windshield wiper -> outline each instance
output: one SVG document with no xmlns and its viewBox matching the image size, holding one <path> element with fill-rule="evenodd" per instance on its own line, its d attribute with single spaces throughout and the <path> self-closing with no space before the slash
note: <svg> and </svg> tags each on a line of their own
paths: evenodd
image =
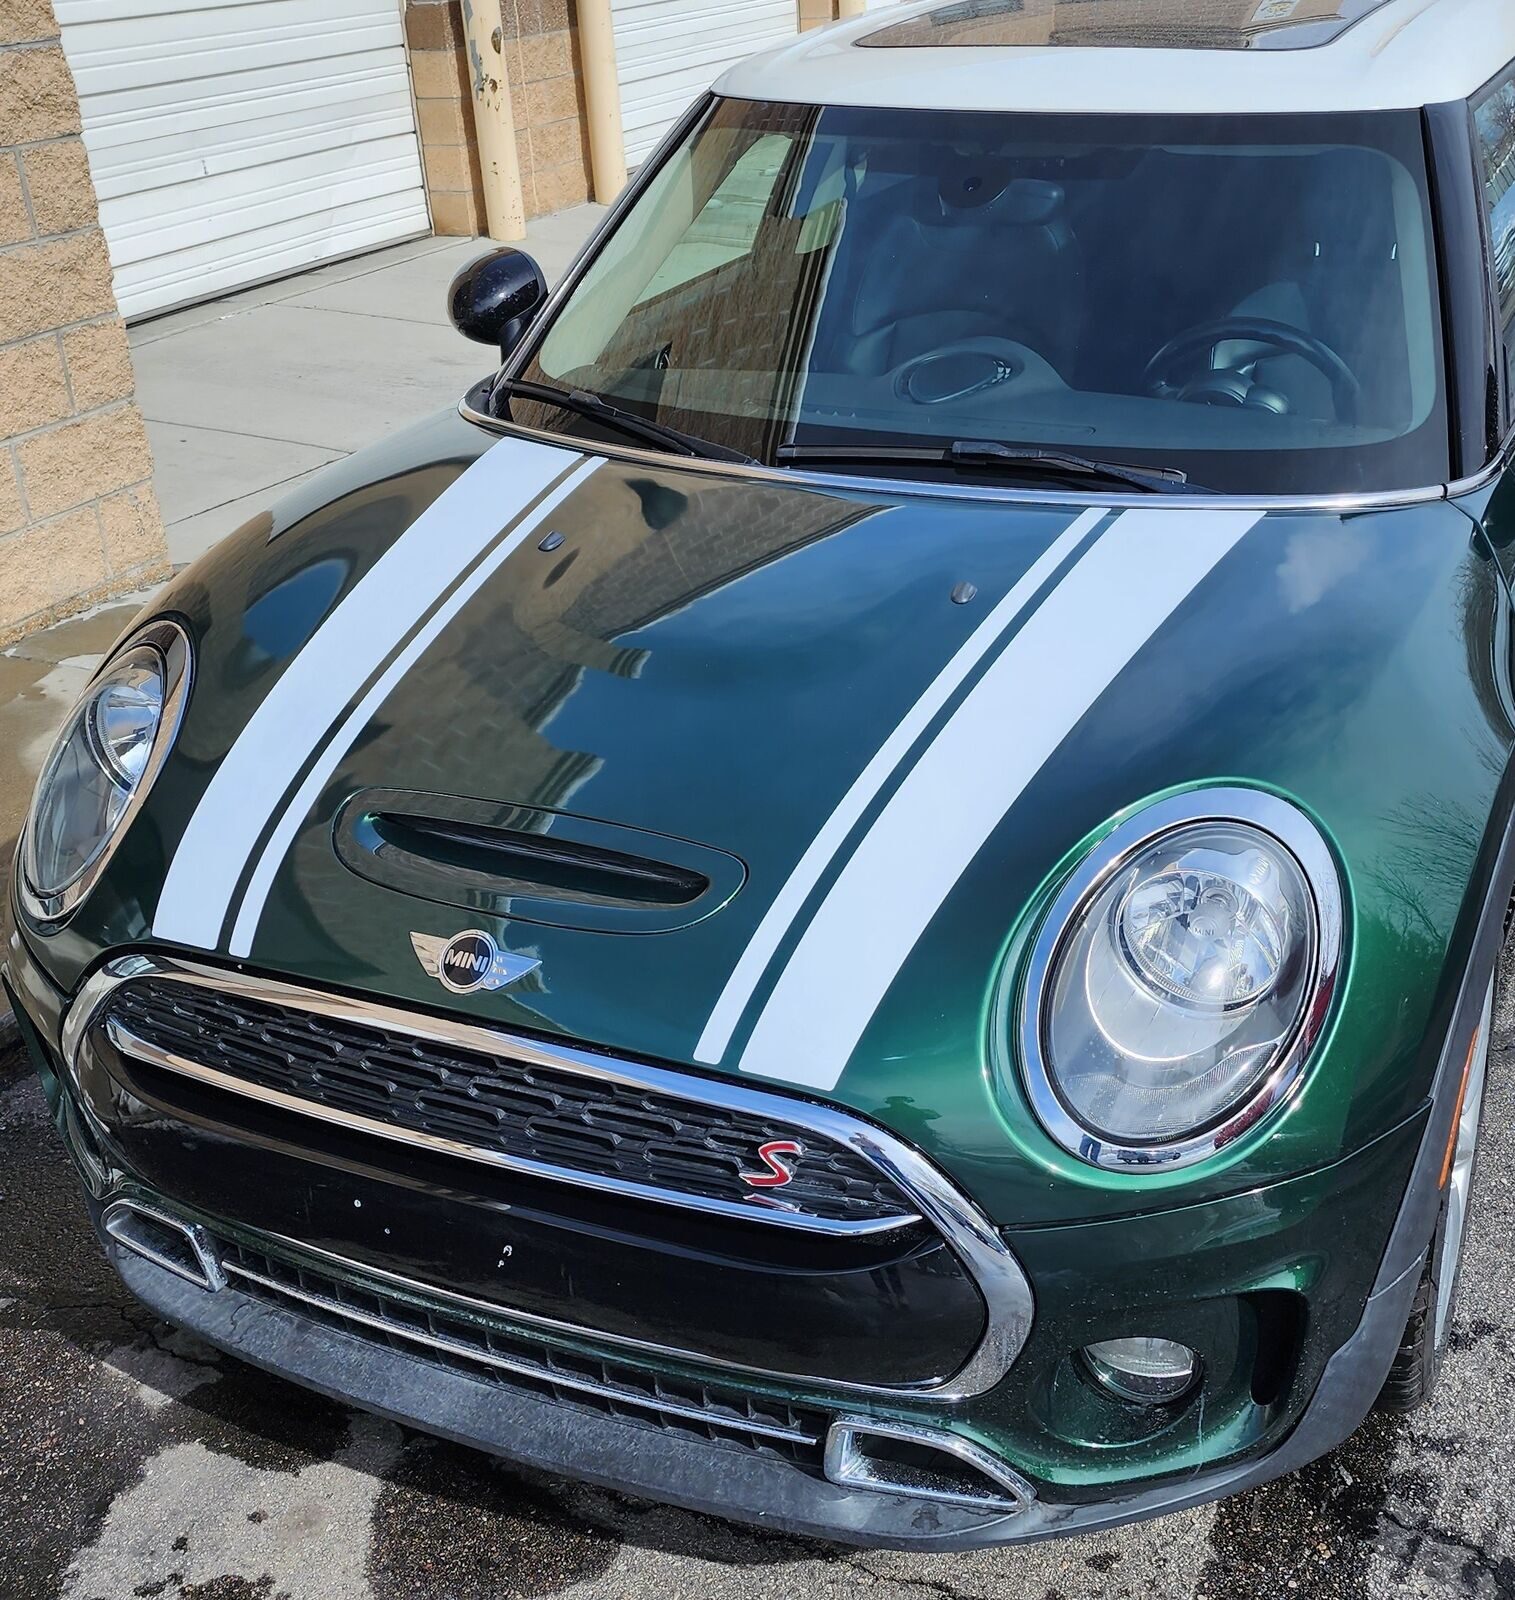
<svg viewBox="0 0 1515 1600">
<path fill-rule="evenodd" d="M 941 447 L 896 445 L 855 446 L 786 444 L 778 447 L 775 458 L 782 464 L 887 464 L 907 462 L 953 466 L 996 468 L 1028 476 L 1072 477 L 1127 486 L 1154 493 L 1206 493 L 1188 481 L 1186 473 L 1176 468 L 1150 468 L 1102 461 L 1063 451 L 1010 445 L 988 440 L 958 440 Z"/>
<path fill-rule="evenodd" d="M 750 465 L 758 465 L 749 455 L 617 407 L 597 394 L 579 389 L 570 390 L 526 380 L 502 380 L 494 386 L 493 395 L 514 395 L 556 406 L 591 418 L 634 438 L 670 449 L 685 456 L 738 462 Z"/>
</svg>

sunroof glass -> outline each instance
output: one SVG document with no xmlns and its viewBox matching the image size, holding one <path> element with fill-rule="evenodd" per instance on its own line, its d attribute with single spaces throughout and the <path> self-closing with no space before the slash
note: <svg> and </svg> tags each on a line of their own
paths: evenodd
<svg viewBox="0 0 1515 1600">
<path fill-rule="evenodd" d="M 1303 49 L 1328 44 L 1389 0 L 957 0 L 928 12 L 889 24 L 856 40 L 865 47 L 948 47 L 1059 46 L 1212 49 Z"/>
</svg>

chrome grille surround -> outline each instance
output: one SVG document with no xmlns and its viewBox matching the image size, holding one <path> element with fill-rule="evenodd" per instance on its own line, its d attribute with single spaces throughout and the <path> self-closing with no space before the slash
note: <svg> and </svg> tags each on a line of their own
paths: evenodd
<svg viewBox="0 0 1515 1600">
<path fill-rule="evenodd" d="M 835 1108 L 730 1081 L 675 1071 L 563 1045 L 549 1045 L 478 1024 L 413 1012 L 156 953 L 116 956 L 85 980 L 63 1021 L 63 1055 L 75 1078 L 86 1041 L 121 985 L 140 979 L 163 978 L 188 986 L 223 991 L 486 1053 L 503 1049 L 553 1068 L 645 1087 L 651 1091 L 775 1118 L 847 1149 L 869 1162 L 947 1242 L 972 1278 L 986 1304 L 987 1320 L 979 1345 L 955 1374 L 935 1384 L 876 1391 L 947 1404 L 988 1391 L 1005 1376 L 1028 1338 L 1035 1308 L 1031 1287 L 1020 1265 L 990 1220 L 930 1162 L 892 1134 Z M 741 1204 L 730 1209 L 745 1222 L 846 1234 L 849 1224 Z M 256 1099 L 271 1100 L 271 1093 L 178 1059 L 172 1069 Z M 722 1203 L 653 1192 L 664 1203 L 707 1212 L 731 1214 Z M 292 1107 L 345 1126 L 355 1126 L 352 1117 L 305 1102 Z M 369 1128 L 423 1147 L 436 1147 L 426 1135 Z"/>
</svg>

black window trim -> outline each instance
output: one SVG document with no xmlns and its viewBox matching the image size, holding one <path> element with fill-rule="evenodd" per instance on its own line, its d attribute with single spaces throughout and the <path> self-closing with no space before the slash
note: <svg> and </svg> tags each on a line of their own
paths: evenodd
<svg viewBox="0 0 1515 1600">
<path fill-rule="evenodd" d="M 1499 455 L 1507 428 L 1507 399 L 1501 379 L 1500 339 L 1494 316 L 1493 263 L 1471 103 L 1460 101 L 1427 106 L 1423 112 L 1440 287 L 1454 481 L 1470 478 L 1487 469 Z"/>
</svg>

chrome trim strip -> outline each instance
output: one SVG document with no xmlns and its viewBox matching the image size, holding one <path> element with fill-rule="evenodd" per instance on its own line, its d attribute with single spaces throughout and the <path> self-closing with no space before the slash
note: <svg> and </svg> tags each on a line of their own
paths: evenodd
<svg viewBox="0 0 1515 1600">
<path fill-rule="evenodd" d="M 1495 983 L 1492 979 L 1464 1074 L 1462 1107 L 1447 1158 L 1448 1166 L 1443 1184 L 1446 1210 L 1439 1241 L 1433 1246 L 1437 1252 L 1434 1348 L 1444 1350 L 1454 1305 L 1469 1212 L 1470 1192 L 1476 1167 L 1489 1060 Z"/>
<path fill-rule="evenodd" d="M 433 1332 L 423 1333 L 399 1323 L 360 1310 L 315 1292 L 285 1284 L 238 1264 L 226 1262 L 222 1268 L 229 1277 L 255 1284 L 269 1291 L 392 1336 L 497 1369 L 652 1412 L 683 1417 L 711 1427 L 755 1434 L 787 1442 L 810 1445 L 821 1442 L 812 1434 L 749 1420 L 728 1419 L 677 1401 L 657 1399 L 622 1386 L 564 1373 L 547 1365 L 475 1347 Z"/>
<path fill-rule="evenodd" d="M 980 1445 L 955 1433 L 882 1420 L 845 1417 L 833 1421 L 827 1436 L 824 1463 L 826 1478 L 838 1487 L 857 1488 L 975 1509 L 994 1509 L 1017 1515 L 1038 1499 L 1034 1487 L 1016 1471 Z M 858 1446 L 858 1439 L 872 1436 L 920 1446 L 952 1457 L 1006 1491 L 1003 1495 L 958 1493 L 919 1482 L 888 1478 L 877 1470 Z"/>
<path fill-rule="evenodd" d="M 16 851 L 16 887 L 25 914 L 49 934 L 56 931 L 93 889 L 138 814 L 176 742 L 193 680 L 193 652 L 186 631 L 176 622 L 159 618 L 122 640 L 103 661 L 65 719 L 67 724 L 98 681 L 126 652 L 144 645 L 154 650 L 164 663 L 164 696 L 162 709 L 144 771 L 98 856 L 66 886 L 52 895 L 37 893 L 27 879 L 25 868 L 28 835 L 37 798 L 32 796 Z M 53 751 L 50 745 L 43 768 L 44 773 Z"/>
<path fill-rule="evenodd" d="M 77 1078 L 79 1056 L 91 1026 L 118 987 L 134 978 L 152 976 L 302 1007 L 321 1015 L 389 1028 L 416 1037 L 488 1051 L 504 1048 L 540 1065 L 785 1120 L 854 1150 L 898 1186 L 946 1240 L 975 1282 L 986 1306 L 986 1328 L 979 1345 L 955 1375 L 923 1384 L 892 1387 L 841 1384 L 795 1374 L 769 1374 L 786 1380 L 884 1395 L 908 1395 L 946 1403 L 989 1391 L 1004 1377 L 1026 1343 L 1035 1313 L 1032 1285 L 991 1221 L 926 1158 L 893 1135 L 832 1107 L 716 1078 L 697 1076 L 559 1045 L 550 1046 L 479 1025 L 403 1011 L 371 1001 L 356 1000 L 159 955 L 132 954 L 106 963 L 84 983 L 63 1022 L 64 1059 Z M 683 1358 L 711 1365 L 710 1358 L 678 1351 Z M 743 1212 L 744 1220 L 770 1221 L 770 1217 Z M 608 1337 L 585 1330 L 590 1339 Z"/>
<path fill-rule="evenodd" d="M 1111 492 L 1103 485 L 1088 491 L 1041 490 L 1009 485 L 986 485 L 837 473 L 673 455 L 664 451 L 613 442 L 575 438 L 487 416 L 469 403 L 473 389 L 458 402 L 458 412 L 465 420 L 502 436 L 520 436 L 573 448 L 610 459 L 828 491 L 871 496 L 949 499 L 1086 509 L 1094 502 L 1113 510 L 1134 508 L 1202 511 L 1311 512 L 1342 515 L 1403 508 L 1442 501 L 1450 497 L 1447 484 L 1376 493 L 1303 496 L 1254 496 L 1207 494 L 1156 496 L 1152 494 Z"/>
<path fill-rule="evenodd" d="M 64 1014 L 60 1039 L 62 1059 L 76 1080 L 79 1056 L 86 1032 L 115 989 L 133 977 L 155 975 L 160 969 L 159 964 L 145 956 L 133 955 L 114 959 L 95 971 L 84 983 Z"/>
<path fill-rule="evenodd" d="M 1045 1131 L 1065 1150 L 1093 1166 L 1135 1173 L 1178 1170 L 1226 1149 L 1295 1093 L 1314 1045 L 1329 1019 L 1341 961 L 1344 930 L 1344 905 L 1339 871 L 1319 831 L 1296 806 L 1264 791 L 1237 787 L 1215 787 L 1182 793 L 1138 809 L 1107 834 L 1071 873 L 1042 918 L 1030 954 L 1016 1023 L 1010 1023 L 1011 973 L 1002 979 L 995 1047 L 1012 1036 L 1018 1041 L 1022 1083 Z M 1242 822 L 1270 835 L 1297 860 L 1316 909 L 1318 925 L 1309 986 L 1295 1030 L 1266 1077 L 1211 1130 L 1169 1143 L 1125 1146 L 1100 1137 L 1072 1116 L 1057 1092 L 1042 1047 L 1042 1020 L 1050 981 L 1069 928 L 1080 911 L 1128 861 L 1163 835 L 1205 822 Z"/>
<path fill-rule="evenodd" d="M 408 1146 L 430 1150 L 521 1175 L 664 1205 L 802 1231 L 842 1237 L 870 1236 L 916 1225 L 922 1220 L 915 1214 L 852 1220 L 823 1218 L 795 1211 L 683 1193 L 519 1157 L 319 1104 L 292 1094 L 253 1083 L 156 1046 L 113 1019 L 106 1020 L 105 1033 L 117 1051 L 161 1068 L 246 1098 L 327 1123 Z"/>
<path fill-rule="evenodd" d="M 1502 442 L 1490 463 L 1478 473 L 1451 483 L 1447 486 L 1447 498 L 1455 500 L 1476 493 L 1492 484 L 1509 469 L 1515 459 L 1515 428 L 1512 428 Z"/>
<path fill-rule="evenodd" d="M 102 1225 L 107 1234 L 122 1247 L 183 1279 L 211 1292 L 220 1290 L 226 1283 L 216 1252 L 205 1229 L 197 1224 L 189 1223 L 165 1211 L 132 1199 L 120 1199 L 108 1206 L 102 1216 Z M 202 1276 L 197 1278 L 182 1265 L 141 1239 L 127 1233 L 127 1217 L 140 1216 L 184 1238 L 200 1267 Z"/>
</svg>

